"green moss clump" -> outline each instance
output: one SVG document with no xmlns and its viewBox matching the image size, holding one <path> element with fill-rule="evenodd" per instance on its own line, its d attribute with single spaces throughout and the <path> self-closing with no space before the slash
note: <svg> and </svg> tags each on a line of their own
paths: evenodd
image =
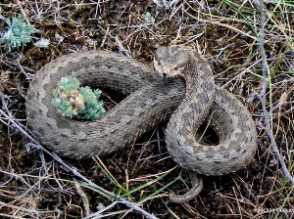
<svg viewBox="0 0 294 219">
<path fill-rule="evenodd" d="M 99 90 L 93 90 L 88 86 L 80 88 L 80 82 L 75 78 L 69 78 L 63 77 L 60 81 L 61 87 L 60 85 L 60 90 L 58 96 L 52 99 L 52 104 L 57 107 L 58 111 L 61 115 L 65 117 L 72 118 L 80 120 L 91 121 L 95 120 L 104 115 L 106 111 L 103 106 L 103 102 L 99 100 L 100 96 L 102 92 Z"/>
<path fill-rule="evenodd" d="M 17 48 L 21 46 L 24 46 L 31 41 L 31 34 L 35 33 L 36 29 L 31 25 L 25 22 L 24 18 L 19 16 L 18 18 L 14 17 L 10 19 L 6 19 L 6 23 L 8 27 L 8 29 L 6 33 L 0 38 L 0 42 L 10 51 L 15 48 Z"/>
</svg>

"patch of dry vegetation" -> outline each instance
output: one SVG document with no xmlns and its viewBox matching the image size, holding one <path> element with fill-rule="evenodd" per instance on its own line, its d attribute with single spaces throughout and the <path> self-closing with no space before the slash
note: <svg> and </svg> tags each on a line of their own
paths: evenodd
<svg viewBox="0 0 294 219">
<path fill-rule="evenodd" d="M 257 96 L 262 90 L 262 57 L 259 49 L 260 11 L 252 1 L 159 1 L 142 1 L 86 0 L 82 1 L 38 0 L 11 1 L 5 0 L 1 4 L 1 15 L 7 18 L 21 15 L 39 31 L 36 35 L 51 40 L 51 45 L 45 49 L 36 48 L 31 44 L 8 53 L 2 48 L 0 64 L 1 75 L 0 80 L 1 111 L 0 138 L 0 217 L 6 218 L 95 218 L 87 215 L 96 211 L 96 218 L 281 218 L 293 218 L 294 212 L 293 185 L 284 176 L 270 142 L 268 134 L 265 130 L 264 114 L 261 103 Z M 57 157 L 34 147 L 38 144 L 30 137 L 31 133 L 26 125 L 24 101 L 30 78 L 41 66 L 62 55 L 76 51 L 97 49 L 121 52 L 149 65 L 158 46 L 172 44 L 188 45 L 207 57 L 212 67 L 217 83 L 233 93 L 243 102 L 252 114 L 257 126 L 259 148 L 252 165 L 247 169 L 225 176 L 204 178 L 204 189 L 196 199 L 188 203 L 180 204 L 170 203 L 167 196 L 170 191 L 185 191 L 191 186 L 183 171 L 182 180 L 176 180 L 181 170 L 172 168 L 176 165 L 168 156 L 164 148 L 162 126 L 146 135 L 127 150 L 104 158 L 79 162 L 67 159 L 61 160 Z M 293 37 L 294 17 L 294 5 L 289 1 L 266 0 L 265 4 L 264 49 L 268 66 L 267 71 L 268 88 L 266 92 L 266 107 L 270 116 L 270 127 L 276 143 L 290 174 L 294 175 L 293 93 L 294 51 Z M 1 33 L 5 32 L 4 22 L 0 22 Z M 142 186 L 155 179 L 152 185 Z M 81 187 L 75 186 L 78 179 Z M 137 188 L 139 191 L 127 192 Z M 172 172 L 165 176 L 165 171 Z"/>
</svg>

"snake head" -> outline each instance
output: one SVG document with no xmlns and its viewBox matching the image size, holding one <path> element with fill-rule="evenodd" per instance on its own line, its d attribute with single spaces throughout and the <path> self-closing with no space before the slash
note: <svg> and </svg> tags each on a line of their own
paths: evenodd
<svg viewBox="0 0 294 219">
<path fill-rule="evenodd" d="M 154 61 L 154 67 L 159 76 L 162 77 L 165 85 L 168 85 L 168 77 L 180 76 L 184 76 L 183 72 L 184 72 L 185 67 L 189 59 L 189 55 L 187 51 L 187 50 L 180 46 L 170 46 L 168 47 L 159 47 L 156 52 L 155 54 Z"/>
</svg>

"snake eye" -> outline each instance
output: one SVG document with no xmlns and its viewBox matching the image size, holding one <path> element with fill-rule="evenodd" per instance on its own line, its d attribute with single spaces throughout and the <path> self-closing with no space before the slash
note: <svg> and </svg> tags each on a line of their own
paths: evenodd
<svg viewBox="0 0 294 219">
<path fill-rule="evenodd" d="M 162 65 L 163 62 L 162 59 L 157 59 L 155 56 L 154 59 L 154 63 L 156 63 L 156 65 Z"/>
</svg>

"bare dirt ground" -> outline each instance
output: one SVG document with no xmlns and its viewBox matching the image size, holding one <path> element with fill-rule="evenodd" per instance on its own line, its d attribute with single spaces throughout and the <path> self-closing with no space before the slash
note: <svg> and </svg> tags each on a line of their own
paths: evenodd
<svg viewBox="0 0 294 219">
<path fill-rule="evenodd" d="M 144 1 L 82 0 L 71 1 L 67 0 L 5 0 L 0 3 L 0 14 L 6 18 L 22 16 L 39 31 L 33 35 L 32 43 L 9 52 L 1 47 L 0 71 L 1 116 L 0 131 L 0 218 L 257 218 L 294 218 L 294 205 L 293 184 L 285 176 L 272 146 L 276 144 L 282 159 L 290 174 L 294 175 L 293 93 L 294 51 L 294 5 L 289 1 L 281 1 L 269 0 L 265 1 L 264 40 L 260 41 L 261 19 L 260 8 L 252 1 L 210 1 L 172 1 L 148 0 Z M 225 176 L 215 177 L 204 177 L 204 189 L 195 200 L 181 204 L 170 203 L 168 193 L 175 191 L 183 194 L 192 186 L 185 171 L 180 169 L 169 157 L 164 146 L 164 124 L 146 134 L 126 150 L 104 157 L 81 161 L 66 159 L 58 160 L 55 156 L 35 147 L 27 125 L 24 103 L 26 94 L 30 81 L 36 71 L 51 60 L 72 52 L 97 49 L 118 52 L 128 55 L 148 65 L 152 65 L 154 52 L 158 46 L 174 44 L 190 46 L 207 58 L 214 72 L 216 83 L 233 93 L 250 111 L 256 123 L 258 134 L 258 151 L 252 164 L 246 169 Z M 45 49 L 36 48 L 33 44 L 35 37 L 50 39 L 51 44 Z M 265 76 L 262 72 L 262 56 L 264 52 L 266 59 Z M 5 22 L 1 21 L 0 28 L 2 35 L 6 30 Z M 264 42 L 264 48 L 260 48 L 260 42 Z M 263 90 L 265 83 L 267 88 Z"/>
</svg>

